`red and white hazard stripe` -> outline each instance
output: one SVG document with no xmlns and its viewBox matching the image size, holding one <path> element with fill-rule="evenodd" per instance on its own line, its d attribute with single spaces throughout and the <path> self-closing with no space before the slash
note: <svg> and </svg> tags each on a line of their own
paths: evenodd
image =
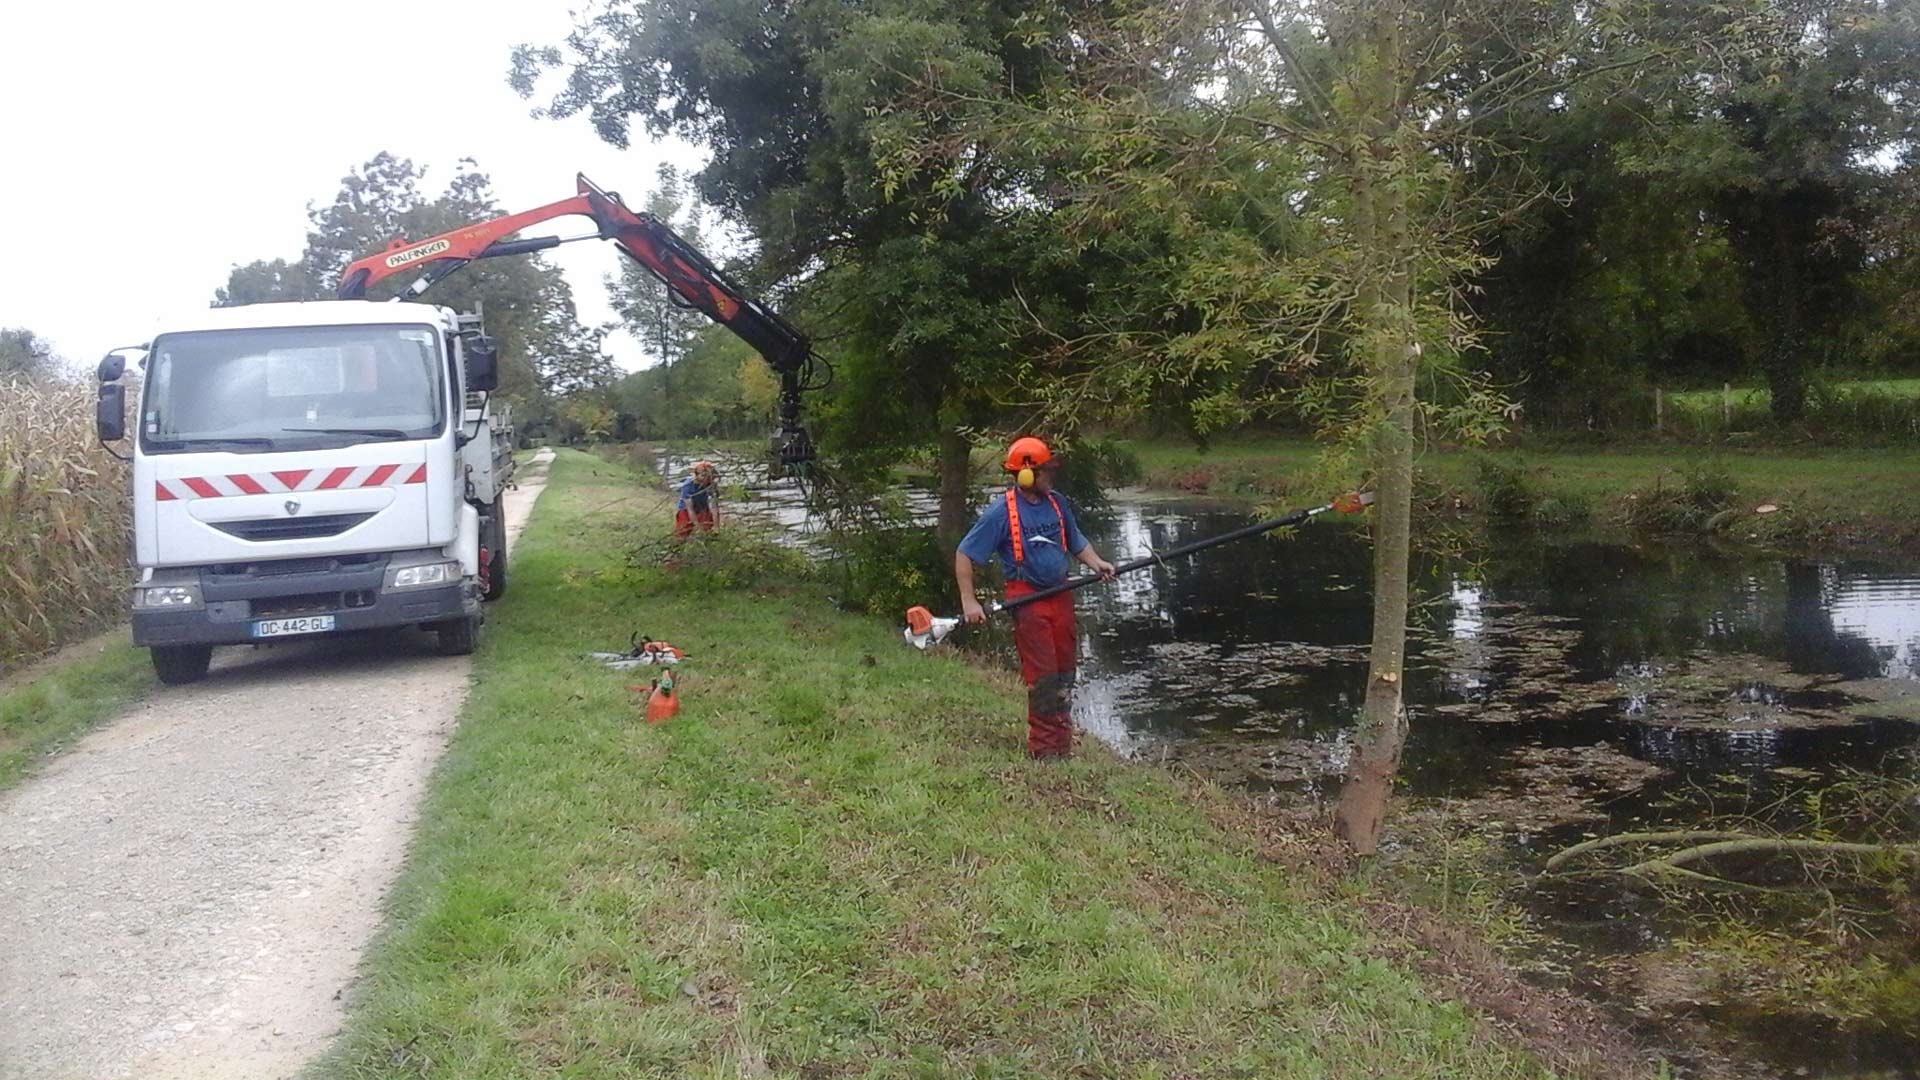
<svg viewBox="0 0 1920 1080">
<path fill-rule="evenodd" d="M 245 495 L 278 494 L 422 484 L 426 481 L 426 465 L 385 464 L 318 469 L 300 469 L 156 480 L 156 499 L 160 501 L 184 501 L 200 498 L 217 498 Z"/>
</svg>

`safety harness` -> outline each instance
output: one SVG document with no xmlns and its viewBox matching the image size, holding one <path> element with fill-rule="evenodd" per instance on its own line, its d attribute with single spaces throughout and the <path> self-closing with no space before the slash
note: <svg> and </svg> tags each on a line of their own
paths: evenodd
<svg viewBox="0 0 1920 1080">
<path fill-rule="evenodd" d="M 1019 578 L 1024 559 L 1024 542 L 1018 507 L 1019 500 L 1015 489 L 1009 488 L 1005 496 L 1012 542 L 1015 575 Z M 1065 516 L 1055 495 L 1049 491 L 1047 497 L 1055 513 L 1061 536 L 1061 551 L 1070 558 L 1072 554 L 1068 549 L 1067 535 L 1065 528 Z"/>
</svg>

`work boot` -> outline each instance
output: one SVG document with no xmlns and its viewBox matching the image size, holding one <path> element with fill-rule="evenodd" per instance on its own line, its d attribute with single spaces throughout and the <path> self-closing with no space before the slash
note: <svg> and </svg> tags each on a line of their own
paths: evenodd
<svg viewBox="0 0 1920 1080">
<path fill-rule="evenodd" d="M 1029 756 L 1034 759 L 1053 758 L 1065 758 L 1071 755 L 1073 735 L 1070 715 L 1062 713 L 1047 715 L 1029 714 Z"/>
</svg>

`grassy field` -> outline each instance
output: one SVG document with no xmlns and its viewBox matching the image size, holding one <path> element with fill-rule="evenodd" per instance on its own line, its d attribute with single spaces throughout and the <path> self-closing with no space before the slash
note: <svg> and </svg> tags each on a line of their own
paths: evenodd
<svg viewBox="0 0 1920 1080">
<path fill-rule="evenodd" d="M 1184 780 L 1092 751 L 1065 765 L 1024 760 L 1023 691 L 1006 671 L 906 649 L 890 626 L 837 613 L 811 585 L 713 588 L 714 575 L 626 567 L 623 554 L 669 527 L 656 499 L 623 467 L 564 451 L 516 558 L 513 592 L 495 609 L 461 725 L 433 780 L 414 847 L 339 1045 L 314 1071 L 322 1077 L 1002 1077 L 1541 1076 L 1541 1067 L 1385 955 L 1354 914 L 1263 860 L 1256 837 L 1229 829 Z M 659 727 L 642 723 L 636 675 L 606 671 L 580 654 L 623 645 L 636 628 L 686 648 L 681 716 Z"/>
<path fill-rule="evenodd" d="M 1784 546 L 1920 553 L 1920 453 L 1882 449 L 1732 450 L 1714 452 L 1679 446 L 1669 449 L 1428 450 L 1417 463 L 1431 504 L 1473 511 L 1487 502 L 1487 466 L 1521 473 L 1536 496 L 1578 509 L 1580 517 L 1602 526 L 1632 526 L 1646 519 L 1639 511 L 1649 502 L 1685 489 L 1702 474 L 1722 474 L 1734 487 L 1727 503 L 1739 511 L 1730 523 L 1731 535 Z M 1251 500 L 1300 501 L 1324 494 L 1312 488 L 1317 446 L 1302 439 L 1262 437 L 1221 439 L 1205 454 L 1185 442 L 1141 441 L 1128 444 L 1141 461 L 1150 487 Z M 1748 512 L 1765 503 L 1780 507 L 1779 512 L 1757 517 Z"/>
<path fill-rule="evenodd" d="M 1722 389 L 1711 389 L 1675 392 L 1668 398 L 1675 406 L 1699 410 L 1718 409 L 1727 401 L 1736 409 L 1747 408 L 1765 408 L 1770 404 L 1771 396 L 1767 387 L 1733 387 L 1730 394 Z M 1920 378 L 1861 380 L 1837 384 L 1836 389 L 1846 392 L 1870 393 L 1898 397 L 1920 397 Z"/>
<path fill-rule="evenodd" d="M 96 647 L 78 645 L 72 653 L 51 657 L 43 668 L 28 669 L 0 683 L 0 790 L 5 790 L 29 773 L 41 758 L 111 715 L 157 685 L 145 652 L 124 641 L 124 630 L 111 641 Z"/>
</svg>

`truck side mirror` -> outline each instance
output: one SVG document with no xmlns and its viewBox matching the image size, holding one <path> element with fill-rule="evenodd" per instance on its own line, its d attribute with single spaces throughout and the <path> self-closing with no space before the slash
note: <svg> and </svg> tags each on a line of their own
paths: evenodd
<svg viewBox="0 0 1920 1080">
<path fill-rule="evenodd" d="M 125 369 L 125 357 L 117 353 L 109 353 L 100 362 L 97 373 L 100 383 L 111 383 L 121 379 Z"/>
<path fill-rule="evenodd" d="M 96 429 L 99 440 L 104 444 L 118 441 L 125 437 L 125 387 L 117 382 L 109 382 L 99 387 L 96 411 Z"/>
<path fill-rule="evenodd" d="M 499 382 L 498 361 L 498 346 L 495 339 L 483 334 L 466 339 L 464 347 L 467 388 L 469 392 L 491 391 L 496 390 Z"/>
</svg>

